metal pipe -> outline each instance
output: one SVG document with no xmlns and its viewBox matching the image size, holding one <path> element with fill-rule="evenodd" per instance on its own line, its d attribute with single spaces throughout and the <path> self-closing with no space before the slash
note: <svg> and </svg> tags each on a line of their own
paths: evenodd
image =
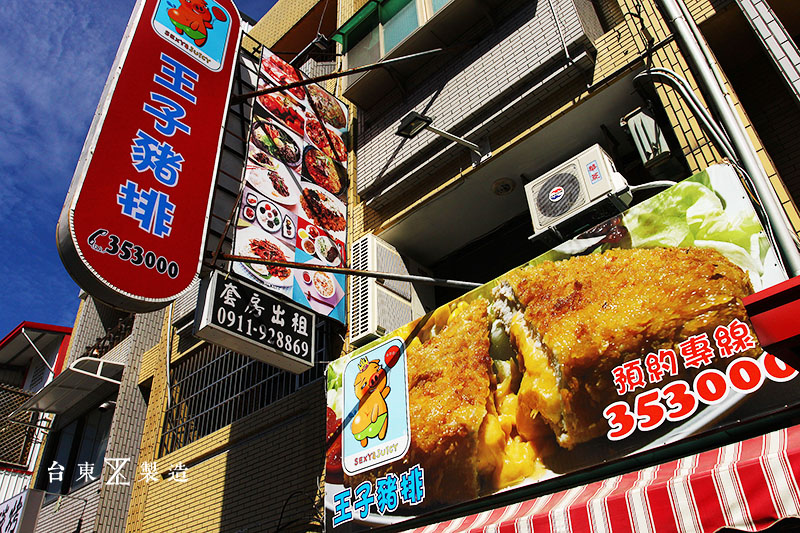
<svg viewBox="0 0 800 533">
<path fill-rule="evenodd" d="M 49 426 L 44 426 L 27 422 L 20 421 L 8 418 L 4 421 L 28 427 L 43 430 L 48 431 L 52 428 Z M 3 432 L 8 428 L 4 427 L 0 428 L 0 432 Z"/>
<path fill-rule="evenodd" d="M 438 135 L 465 147 L 469 149 L 477 154 L 482 157 L 484 154 L 481 153 L 480 147 L 476 144 L 457 136 L 428 124 L 424 128 Z"/>
<path fill-rule="evenodd" d="M 478 283 L 421 276 L 386 273 L 367 271 L 341 267 L 333 267 L 284 261 L 274 261 L 251 257 L 227 254 L 223 254 L 223 259 L 237 262 L 261 264 L 271 266 L 279 266 L 304 270 L 320 271 L 347 275 L 351 275 L 409 282 L 443 286 L 464 289 L 472 289 L 482 286 Z"/>
<path fill-rule="evenodd" d="M 701 121 L 713 138 L 725 156 L 734 161 L 738 161 L 735 151 L 726 133 L 716 122 L 702 105 L 697 97 L 691 89 L 687 81 L 672 70 L 664 68 L 653 68 L 639 74 L 634 77 L 634 81 L 652 77 L 663 78 L 672 83 L 673 88 L 677 90 L 691 108 L 696 117 Z"/>
<path fill-rule="evenodd" d="M 553 20 L 555 25 L 566 57 L 569 63 L 573 63 L 572 57 L 570 56 L 565 38 L 561 29 L 561 25 L 559 23 L 559 19 L 556 13 L 553 5 L 552 0 L 547 0 L 548 5 L 549 5 Z"/>
<path fill-rule="evenodd" d="M 49 363 L 30 338 L 25 330 L 24 326 L 21 331 L 25 337 L 50 371 L 51 371 L 54 377 L 56 373 L 54 369 Z"/>
<path fill-rule="evenodd" d="M 658 188 L 668 188 L 673 186 L 678 183 L 673 181 L 667 180 L 661 180 L 659 181 L 654 181 L 638 185 L 634 185 L 629 188 L 632 193 L 637 191 Z"/>
<path fill-rule="evenodd" d="M 338 78 L 383 67 L 395 63 L 411 59 L 442 53 L 448 51 L 448 49 L 438 48 L 386 60 L 346 70 L 312 78 L 308 78 L 300 81 L 278 86 L 271 87 L 239 95 L 232 95 L 230 105 L 238 105 L 251 98 L 274 92 L 282 91 L 311 84 Z"/>
<path fill-rule="evenodd" d="M 709 104 L 718 114 L 745 169 L 754 183 L 757 195 L 765 211 L 770 222 L 774 221 L 773 228 L 779 251 L 785 262 L 790 275 L 800 275 L 800 252 L 796 246 L 789 221 L 739 117 L 731 102 L 718 82 L 717 76 L 708 60 L 711 54 L 703 40 L 697 38 L 681 8 L 682 0 L 657 0 L 662 11 L 675 32 L 689 64 L 709 99 Z"/>
</svg>

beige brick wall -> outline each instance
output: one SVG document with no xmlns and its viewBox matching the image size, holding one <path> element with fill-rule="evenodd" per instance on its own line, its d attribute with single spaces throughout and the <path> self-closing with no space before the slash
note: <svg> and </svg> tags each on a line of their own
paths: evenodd
<svg viewBox="0 0 800 533">
<path fill-rule="evenodd" d="M 166 400 L 166 338 L 160 346 L 159 362 L 152 376 L 150 400 L 137 468 L 139 473 L 143 462 L 156 462 L 160 476 L 156 482 L 145 482 L 140 478 L 134 483 L 127 532 L 218 531 L 273 531 L 277 526 L 281 510 L 286 503 L 282 524 L 294 522 L 296 531 L 311 529 L 317 524 L 314 512 L 321 510 L 320 479 L 323 473 L 325 434 L 325 402 L 324 381 L 317 381 L 255 413 L 162 457 L 158 457 Z M 179 463 L 186 465 L 188 482 L 180 483 L 169 478 L 170 468 Z M 173 361 L 179 355 L 173 351 Z"/>
<path fill-rule="evenodd" d="M 249 36 L 268 47 L 272 47 L 282 37 L 305 15 L 322 0 L 279 0 L 250 31 Z M 255 43 L 246 37 L 241 44 L 245 49 L 252 50 Z"/>
</svg>

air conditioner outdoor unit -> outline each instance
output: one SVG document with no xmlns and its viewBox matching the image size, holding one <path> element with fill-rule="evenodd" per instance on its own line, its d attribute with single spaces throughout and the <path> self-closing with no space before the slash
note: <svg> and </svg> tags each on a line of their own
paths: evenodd
<svg viewBox="0 0 800 533">
<path fill-rule="evenodd" d="M 350 340 L 353 345 L 361 346 L 384 335 L 422 315 L 427 311 L 423 302 L 428 303 L 432 300 L 433 293 L 430 287 L 416 286 L 409 282 L 376 279 L 360 276 L 352 276 L 350 286 Z M 352 243 L 351 262 L 353 269 L 400 274 L 429 275 L 412 261 L 403 258 L 394 247 L 372 234 L 368 234 Z"/>
<path fill-rule="evenodd" d="M 616 170 L 612 160 L 599 145 L 594 145 L 532 181 L 524 187 L 532 219 L 534 231 L 532 238 L 549 230 L 553 230 L 560 236 L 567 238 L 626 209 L 633 199 L 627 182 Z"/>
</svg>

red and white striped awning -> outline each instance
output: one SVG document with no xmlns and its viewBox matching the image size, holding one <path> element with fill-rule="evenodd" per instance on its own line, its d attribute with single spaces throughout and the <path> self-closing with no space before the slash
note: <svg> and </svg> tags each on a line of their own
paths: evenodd
<svg viewBox="0 0 800 533">
<path fill-rule="evenodd" d="M 725 526 L 751 531 L 759 531 L 783 518 L 800 516 L 800 489 L 797 484 L 800 471 L 800 426 L 794 426 L 720 448 L 630 473 L 505 507 L 416 529 L 417 533 L 475 532 L 498 533 L 550 531 L 607 533 L 634 532 L 713 532 Z"/>
</svg>

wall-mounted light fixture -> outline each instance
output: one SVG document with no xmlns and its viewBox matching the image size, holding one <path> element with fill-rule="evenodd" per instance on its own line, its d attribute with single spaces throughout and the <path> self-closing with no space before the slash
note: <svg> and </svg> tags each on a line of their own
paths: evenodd
<svg viewBox="0 0 800 533">
<path fill-rule="evenodd" d="M 411 111 L 402 119 L 396 132 L 397 135 L 406 138 L 412 138 L 419 134 L 422 130 L 426 129 L 436 134 L 463 146 L 471 150 L 473 154 L 473 164 L 477 164 L 483 161 L 492 154 L 487 148 L 483 149 L 476 144 L 454 135 L 450 133 L 432 126 L 433 118 L 422 114 L 415 111 Z"/>
</svg>

